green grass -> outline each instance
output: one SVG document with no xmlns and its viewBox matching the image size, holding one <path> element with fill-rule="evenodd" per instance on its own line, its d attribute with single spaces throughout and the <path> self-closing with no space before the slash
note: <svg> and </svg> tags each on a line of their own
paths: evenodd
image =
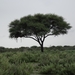
<svg viewBox="0 0 75 75">
<path fill-rule="evenodd" d="M 35 75 L 40 74 L 38 75 L 43 74 L 44 74 L 48 75 L 46 74 L 53 75 L 75 75 L 75 51 L 73 50 L 63 50 L 65 51 L 61 50 L 62 51 L 56 50 L 44 50 L 46 51 L 42 53 L 39 51 L 31 50 L 33 51 L 18 52 L 8 52 L 0 53 L 0 75 Z"/>
</svg>

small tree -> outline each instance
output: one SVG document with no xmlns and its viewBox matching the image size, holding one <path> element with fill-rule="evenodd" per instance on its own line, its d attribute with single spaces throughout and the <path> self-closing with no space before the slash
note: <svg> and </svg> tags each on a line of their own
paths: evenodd
<svg viewBox="0 0 75 75">
<path fill-rule="evenodd" d="M 19 20 L 14 20 L 14 21 L 10 23 L 9 27 L 10 37 L 12 38 L 16 38 L 20 37 L 23 38 L 21 37 L 30 38 L 36 41 L 40 44 L 42 53 L 43 51 L 43 44 L 45 40 L 46 37 L 54 35 L 56 36 L 62 34 L 66 34 L 68 29 L 69 29 L 72 27 L 68 24 L 70 23 L 68 23 L 65 21 L 64 21 L 63 17 L 53 14 L 36 14 L 34 15 L 30 15 L 23 17 Z"/>
</svg>

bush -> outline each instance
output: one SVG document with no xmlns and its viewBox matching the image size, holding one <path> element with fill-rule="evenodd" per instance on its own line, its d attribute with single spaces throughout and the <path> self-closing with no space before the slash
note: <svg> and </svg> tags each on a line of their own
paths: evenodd
<svg viewBox="0 0 75 75">
<path fill-rule="evenodd" d="M 65 51 L 61 50 L 62 51 L 57 50 L 53 51 L 55 50 L 46 51 L 46 49 L 44 53 L 42 53 L 39 51 L 34 51 L 33 49 L 33 51 L 17 52 L 8 52 L 0 53 L 0 75 L 29 75 L 33 73 L 31 72 L 37 72 L 35 71 L 42 73 L 40 74 L 44 74 L 48 75 L 46 74 L 53 75 L 75 75 L 75 57 L 74 59 L 75 55 L 75 51 L 73 50 L 63 50 Z"/>
</svg>

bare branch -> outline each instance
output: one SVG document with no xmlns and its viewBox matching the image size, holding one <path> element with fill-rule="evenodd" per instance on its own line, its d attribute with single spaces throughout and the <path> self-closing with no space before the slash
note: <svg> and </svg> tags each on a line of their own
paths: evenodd
<svg viewBox="0 0 75 75">
<path fill-rule="evenodd" d="M 30 38 L 38 42 L 38 40 L 36 38 L 27 36 L 26 38 Z"/>
<path fill-rule="evenodd" d="M 38 43 L 41 45 L 40 38 L 41 37 L 37 36 Z"/>
<path fill-rule="evenodd" d="M 51 35 L 54 35 L 52 34 L 49 34 L 45 35 L 45 38 Z"/>
<path fill-rule="evenodd" d="M 45 34 L 43 37 L 43 43 L 45 39 Z"/>
</svg>

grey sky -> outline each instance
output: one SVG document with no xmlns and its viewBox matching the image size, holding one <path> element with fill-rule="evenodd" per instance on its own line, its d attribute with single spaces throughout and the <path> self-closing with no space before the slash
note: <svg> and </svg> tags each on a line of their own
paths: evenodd
<svg viewBox="0 0 75 75">
<path fill-rule="evenodd" d="M 27 39 L 25 38 L 21 39 L 19 38 L 17 43 L 15 39 L 11 39 L 9 38 L 9 34 L 8 30 L 9 28 L 8 26 L 10 22 L 16 19 L 18 19 L 24 16 L 26 16 L 30 14 L 34 15 L 32 14 L 42 13 L 46 14 L 47 13 L 53 13 L 58 15 L 64 17 L 64 18 L 72 27 L 71 31 L 70 29 L 67 35 L 60 35 L 56 37 L 52 36 L 51 36 L 47 38 L 46 39 L 44 43 L 44 46 L 60 45 L 75 45 L 75 14 L 74 16 L 75 12 L 75 0 L 0 0 L 0 46 L 8 47 L 12 47 L 13 49 L 13 47 L 30 46 L 36 45 L 39 46 L 39 44 L 35 41 L 31 39 Z"/>
</svg>

